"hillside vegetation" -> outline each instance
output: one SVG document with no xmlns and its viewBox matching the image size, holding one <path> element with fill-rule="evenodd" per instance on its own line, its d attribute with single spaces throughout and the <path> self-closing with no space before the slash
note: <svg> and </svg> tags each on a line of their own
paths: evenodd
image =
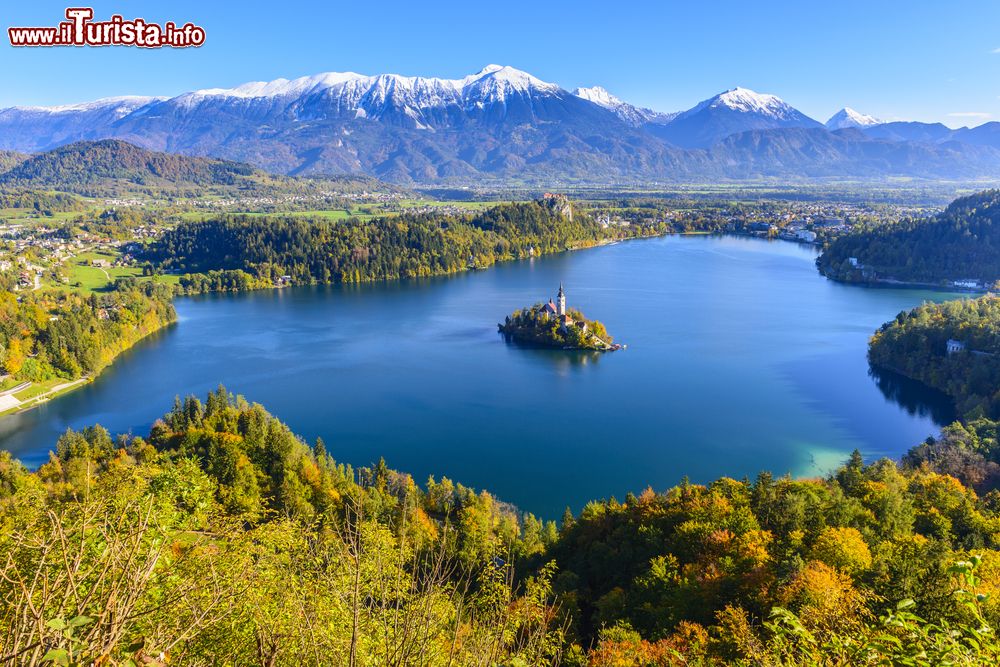
<svg viewBox="0 0 1000 667">
<path fill-rule="evenodd" d="M 13 151 L 0 151 L 0 174 L 8 171 L 28 158 L 26 154 Z"/>
<path fill-rule="evenodd" d="M 1000 417 L 1000 298 L 988 295 L 977 299 L 953 301 L 941 304 L 929 303 L 902 313 L 879 329 L 871 340 L 869 354 L 871 363 L 903 374 L 945 392 L 956 400 L 960 415 Z M 947 346 L 950 339 L 962 348 L 949 353 Z"/>
<path fill-rule="evenodd" d="M 975 280 L 987 287 L 1000 280 L 1000 190 L 991 190 L 955 200 L 944 212 L 930 218 L 904 220 L 897 224 L 874 226 L 834 239 L 817 262 L 821 272 L 831 278 L 852 282 L 866 282 L 876 279 L 889 279 L 940 284 L 957 280 Z"/>
<path fill-rule="evenodd" d="M 49 461 L 33 474 L 0 452 L 0 656 L 19 664 L 108 665 L 561 665 L 600 667 L 703 664 L 956 665 L 995 664 L 1000 652 L 993 630 L 1000 619 L 1000 521 L 994 492 L 982 498 L 953 478 L 925 468 L 901 468 L 887 460 L 865 466 L 858 455 L 827 480 L 794 480 L 761 474 L 754 482 L 727 479 L 589 504 L 578 516 L 566 512 L 560 527 L 445 479 L 420 485 L 382 463 L 358 470 L 336 463 L 322 440 L 309 446 L 265 410 L 220 388 L 203 402 L 189 396 L 153 425 L 147 436 L 113 438 L 98 425 L 62 435 Z"/>
<path fill-rule="evenodd" d="M 190 291 L 252 288 L 278 284 L 285 275 L 294 284 L 327 283 L 354 283 L 431 276 L 490 266 L 496 262 L 594 245 L 612 239 L 657 232 L 656 228 L 640 227 L 606 229 L 588 216 L 572 210 L 564 199 L 502 205 L 470 215 L 405 214 L 393 217 L 335 222 L 276 216 L 262 218 L 234 215 L 201 222 L 185 223 L 166 233 L 148 248 L 147 258 L 165 272 L 206 274 L 182 276 L 181 284 Z"/>
<path fill-rule="evenodd" d="M 108 139 L 99 141 L 82 141 L 17 160 L 0 160 L 0 189 L 53 189 L 88 196 L 121 196 L 132 195 L 205 197 L 255 194 L 259 196 L 286 193 L 320 193 L 326 191 L 344 193 L 367 189 L 395 192 L 399 190 L 366 176 L 357 177 L 341 176 L 330 179 L 299 179 L 283 176 L 274 176 L 244 163 L 146 150 L 121 140 Z"/>
<path fill-rule="evenodd" d="M 44 292 L 26 293 L 19 298 L 11 291 L 0 292 L 0 365 L 5 373 L 20 381 L 40 382 L 57 378 L 72 380 L 100 371 L 118 355 L 144 337 L 175 321 L 175 312 L 171 303 L 172 291 L 163 285 L 122 283 L 115 290 L 88 297 L 75 293 Z"/>
</svg>

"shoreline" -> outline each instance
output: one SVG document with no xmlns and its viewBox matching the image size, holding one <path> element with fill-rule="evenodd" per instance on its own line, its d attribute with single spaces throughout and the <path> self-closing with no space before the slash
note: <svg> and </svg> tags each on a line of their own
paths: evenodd
<svg viewBox="0 0 1000 667">
<path fill-rule="evenodd" d="M 0 419 L 7 416 L 18 414 L 28 411 L 45 403 L 52 399 L 69 392 L 85 384 L 92 382 L 97 377 L 88 375 L 80 378 L 57 385 L 43 393 L 20 402 L 15 406 L 9 408 L 0 413 Z"/>
<path fill-rule="evenodd" d="M 83 376 L 74 380 L 67 380 L 36 396 L 33 396 L 22 401 L 11 395 L 14 400 L 18 400 L 18 404 L 7 408 L 0 412 L 0 420 L 13 415 L 24 413 L 47 403 L 52 400 L 93 382 L 109 367 L 113 365 L 119 357 L 133 349 L 137 344 L 153 335 L 162 331 L 168 327 L 177 323 L 176 312 L 170 321 L 165 322 L 134 340 L 129 346 L 118 353 L 106 364 L 93 374 Z"/>
<path fill-rule="evenodd" d="M 0 420 L 8 416 L 26 412 L 96 380 L 107 367 L 112 365 L 121 355 L 130 350 L 141 341 L 177 322 L 176 315 L 173 319 L 138 338 L 127 348 L 118 353 L 106 366 L 93 374 L 63 383 L 39 395 L 25 400 L 0 412 Z M 624 242 L 676 236 L 712 236 L 720 233 L 696 231 L 690 232 L 666 231 L 668 232 L 638 235 L 621 238 L 605 238 L 592 243 L 581 243 L 567 249 L 521 258 L 510 258 L 497 261 L 486 267 L 469 267 L 425 277 L 444 277 L 493 268 L 500 264 L 527 259 L 533 259 L 555 254 L 604 247 Z M 977 293 L 986 294 L 987 290 L 982 291 L 949 289 L 940 285 L 883 280 L 864 282 L 845 281 L 830 277 L 817 267 L 817 272 L 825 278 L 842 284 L 864 287 L 872 286 L 931 289 L 937 291 L 963 291 L 973 294 Z M 215 294 L 281 290 L 290 287 L 305 287 L 309 284 L 297 285 L 274 284 L 248 290 L 212 291 L 188 293 L 179 290 L 172 298 L 170 302 L 179 297 L 191 297 Z M 396 278 L 365 281 L 356 284 L 366 284 L 385 283 L 408 278 Z M 571 348 L 565 351 L 602 352 L 613 350 L 593 350 L 585 348 Z M 772 239 L 802 245 L 811 245 L 787 239 Z M 326 283 L 309 283 L 313 285 L 332 285 L 345 283 L 330 282 Z M 733 234 L 749 238 L 760 238 L 750 234 Z M 524 340 L 517 343 L 524 345 Z M 561 349 L 547 346 L 551 349 Z"/>
<path fill-rule="evenodd" d="M 987 288 L 977 288 L 959 287 L 926 282 L 912 281 L 906 281 L 890 278 L 879 278 L 871 280 L 860 281 L 845 280 L 829 275 L 818 268 L 820 275 L 834 282 L 847 285 L 867 287 L 884 287 L 906 289 L 925 289 L 930 291 L 974 295 L 983 295 L 988 294 L 992 291 Z"/>
<path fill-rule="evenodd" d="M 43 393 L 21 401 L 12 396 L 19 403 L 0 411 L 0 421 L 6 417 L 26 412 L 94 381 L 123 354 L 130 350 L 141 341 L 177 322 L 176 313 L 174 318 L 141 336 L 125 349 L 118 353 L 109 363 L 93 374 L 84 376 L 75 380 L 70 380 L 55 386 Z M 572 252 L 610 245 L 627 240 L 636 240 L 662 237 L 664 234 L 652 234 L 615 239 L 602 239 L 594 243 L 579 244 L 565 250 L 542 254 L 537 257 L 565 252 Z M 175 293 L 171 299 L 171 305 L 176 298 L 215 294 L 281 290 L 290 286 L 273 284 L 250 290 L 216 291 L 189 293 L 182 292 Z M 486 267 L 467 267 L 457 271 L 438 274 L 428 277 L 443 277 L 492 268 L 496 265 L 525 258 L 514 258 L 498 261 Z M 369 281 L 363 281 L 369 284 L 390 282 L 394 280 L 403 280 L 407 278 L 395 278 Z M 328 283 L 314 283 L 318 285 L 344 284 L 332 282 Z M 309 285 L 293 285 L 299 287 Z"/>
</svg>

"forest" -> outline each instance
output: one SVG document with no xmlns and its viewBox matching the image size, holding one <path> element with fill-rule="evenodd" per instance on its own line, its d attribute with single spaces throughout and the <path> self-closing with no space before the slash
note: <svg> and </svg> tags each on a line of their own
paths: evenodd
<svg viewBox="0 0 1000 667">
<path fill-rule="evenodd" d="M 911 310 L 899 313 L 895 319 L 882 326 L 872 337 L 869 348 L 869 358 L 872 364 L 900 373 L 946 393 L 954 399 L 959 413 L 969 419 L 985 416 L 995 419 L 1000 416 L 1000 299 L 992 294 L 975 299 L 958 300 L 941 303 L 927 303 Z M 959 348 L 949 352 L 949 340 Z"/>
<path fill-rule="evenodd" d="M 163 235 L 146 251 L 145 258 L 162 272 L 182 273 L 181 286 L 189 292 L 223 289 L 243 289 L 283 284 L 352 283 L 432 276 L 488 267 L 497 262 L 584 247 L 615 239 L 656 233 L 647 227 L 605 228 L 584 213 L 573 210 L 565 199 L 501 205 L 470 215 L 405 214 L 393 217 L 333 222 L 282 216 L 261 217 L 230 215 L 207 221 L 183 223 Z"/>
<path fill-rule="evenodd" d="M 795 480 L 761 474 L 754 481 L 726 479 L 594 502 L 554 523 L 526 514 L 490 495 L 442 478 L 421 484 L 381 462 L 356 470 L 335 460 L 336 443 L 305 442 L 264 409 L 220 387 L 205 399 L 181 399 L 143 436 L 112 436 L 98 425 L 63 434 L 46 463 L 33 473 L 0 452 L 0 661 L 24 665 L 564 665 L 596 667 L 741 664 L 909 665 L 996 664 L 1000 651 L 994 631 L 1000 621 L 1000 494 L 995 489 L 978 492 L 925 463 L 863 462 L 858 454 L 828 478 Z"/>
<path fill-rule="evenodd" d="M 958 280 L 972 280 L 988 287 L 1000 280 L 1000 190 L 990 190 L 954 200 L 942 213 L 930 218 L 907 218 L 896 223 L 869 225 L 858 231 L 836 238 L 825 249 L 818 262 L 821 272 L 828 277 L 849 282 L 870 282 L 877 279 L 890 279 L 909 282 L 943 284 Z"/>
<path fill-rule="evenodd" d="M 171 300 L 171 290 L 163 285 L 124 280 L 117 289 L 104 293 L 85 296 L 78 293 L 53 291 L 16 293 L 0 290 L 0 363 L 4 372 L 17 380 L 37 382 L 58 378 L 73 380 L 101 370 L 119 354 L 147 335 L 174 321 L 175 315 Z"/>
<path fill-rule="evenodd" d="M 15 190 L 0 191 L 0 209 L 21 209 L 30 210 L 44 214 L 56 211 L 82 211 L 86 209 L 87 203 L 76 197 L 63 193 L 13 189 Z"/>
<path fill-rule="evenodd" d="M 116 139 L 80 141 L 31 155 L 0 152 L 0 189 L 11 191 L 28 190 L 57 190 L 89 197 L 130 196 L 201 199 L 207 196 L 235 197 L 240 196 L 271 197 L 296 193 L 305 193 L 329 195 L 363 192 L 401 193 L 400 189 L 367 176 L 342 175 L 325 178 L 297 178 L 270 174 L 245 163 L 153 151 Z"/>
</svg>

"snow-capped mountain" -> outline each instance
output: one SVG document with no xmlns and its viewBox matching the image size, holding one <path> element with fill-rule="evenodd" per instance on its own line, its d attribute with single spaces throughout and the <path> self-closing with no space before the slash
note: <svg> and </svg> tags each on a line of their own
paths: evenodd
<svg viewBox="0 0 1000 667">
<path fill-rule="evenodd" d="M 458 79 L 338 73 L 194 91 L 141 108 L 108 128 L 109 134 L 157 150 L 168 150 L 247 161 L 271 170 L 289 172 L 364 172 L 402 181 L 470 177 L 484 170 L 516 172 L 532 160 L 536 168 L 551 169 L 554 163 L 568 165 L 568 173 L 584 162 L 583 153 L 606 152 L 596 162 L 625 172 L 629 160 L 615 164 L 610 156 L 634 145 L 639 161 L 662 148 L 618 117 L 613 111 L 571 94 L 559 86 L 512 67 L 490 65 L 475 73 Z"/>
<path fill-rule="evenodd" d="M 774 95 L 758 93 L 749 89 L 736 87 L 701 102 L 692 108 L 679 114 L 667 125 L 658 131 L 657 135 L 677 146 L 688 148 L 706 148 L 731 135 L 747 131 L 794 127 L 821 127 L 820 123 L 812 119 Z"/>
<path fill-rule="evenodd" d="M 748 113 L 769 118 L 778 121 L 797 121 L 804 115 L 775 95 L 758 93 L 749 89 L 737 87 L 719 94 L 700 103 L 688 111 L 681 114 L 683 116 L 691 116 L 707 109 L 723 109 L 743 113 Z"/>
<path fill-rule="evenodd" d="M 409 77 L 393 74 L 369 76 L 348 72 L 333 72 L 290 80 L 283 79 L 267 82 L 253 82 L 229 89 L 206 89 L 184 94 L 165 102 L 168 106 L 190 111 L 210 106 L 230 106 L 252 111 L 281 112 L 302 120 L 316 120 L 322 118 L 347 117 L 394 120 L 421 129 L 432 129 L 443 121 L 435 112 L 450 108 L 473 113 L 494 105 L 530 103 L 532 99 L 567 95 L 559 86 L 545 82 L 525 72 L 507 66 L 489 65 L 480 71 L 460 79 Z"/>
<path fill-rule="evenodd" d="M 860 113 L 848 107 L 845 107 L 836 113 L 825 123 L 825 127 L 831 131 L 852 128 L 864 128 L 882 124 L 882 121 L 872 116 Z"/>
<path fill-rule="evenodd" d="M 131 96 L 100 99 L 90 102 L 49 107 L 33 106 L 18 106 L 0 110 L 0 149 L 34 151 L 45 149 L 84 138 L 96 138 L 108 126 L 139 109 L 165 98 Z"/>
<path fill-rule="evenodd" d="M 166 98 L 142 96 L 122 96 L 116 97 L 104 98 L 89 102 L 48 107 L 40 106 L 16 106 L 2 111 L 18 111 L 26 113 L 37 113 L 46 115 L 80 113 L 100 111 L 112 113 L 121 117 L 156 100 L 161 100 Z"/>
<path fill-rule="evenodd" d="M 625 122 L 634 127 L 638 127 L 646 123 L 657 123 L 664 124 L 669 122 L 679 114 L 675 113 L 666 113 L 630 104 L 613 95 L 600 86 L 586 88 L 578 87 L 572 92 L 576 96 L 610 110 Z"/>
<path fill-rule="evenodd" d="M 607 108 L 614 108 L 626 104 L 625 102 L 613 95 L 601 86 L 588 87 L 590 88 L 579 87 L 574 90 L 572 94 Z"/>
<path fill-rule="evenodd" d="M 0 111 L 0 150 L 42 151 L 81 140 L 122 139 L 148 149 L 244 161 L 274 172 L 293 174 L 363 173 L 404 183 L 479 182 L 484 178 L 531 180 L 538 182 L 625 182 L 720 178 L 909 175 L 927 177 L 1000 177 L 1000 123 L 960 130 L 915 123 L 889 123 L 833 132 L 775 96 L 735 87 L 678 114 L 665 114 L 632 105 L 597 87 L 569 91 L 515 68 L 492 64 L 473 74 L 455 79 L 386 74 L 372 75 L 341 72 L 191 91 L 172 98 L 114 98 L 57 107 L 14 107 Z M 868 122 L 862 114 L 840 113 Z"/>
</svg>

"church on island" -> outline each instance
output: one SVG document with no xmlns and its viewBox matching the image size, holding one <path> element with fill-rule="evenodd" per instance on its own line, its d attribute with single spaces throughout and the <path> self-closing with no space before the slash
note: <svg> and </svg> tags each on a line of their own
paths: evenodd
<svg viewBox="0 0 1000 667">
<path fill-rule="evenodd" d="M 602 323 L 596 320 L 588 320 L 577 308 L 571 311 L 567 308 L 565 288 L 560 284 L 557 296 L 543 304 L 536 304 L 528 308 L 519 309 L 507 317 L 503 323 L 498 324 L 499 331 L 509 340 L 535 346 L 553 347 L 568 350 L 582 350 L 605 351 L 624 349 L 622 345 L 614 343 Z"/>
<path fill-rule="evenodd" d="M 550 317 L 558 318 L 563 329 L 575 324 L 584 331 L 588 330 L 586 321 L 582 321 L 577 324 L 567 313 L 565 292 L 561 282 L 555 302 L 551 299 L 540 309 L 539 314 Z"/>
</svg>

